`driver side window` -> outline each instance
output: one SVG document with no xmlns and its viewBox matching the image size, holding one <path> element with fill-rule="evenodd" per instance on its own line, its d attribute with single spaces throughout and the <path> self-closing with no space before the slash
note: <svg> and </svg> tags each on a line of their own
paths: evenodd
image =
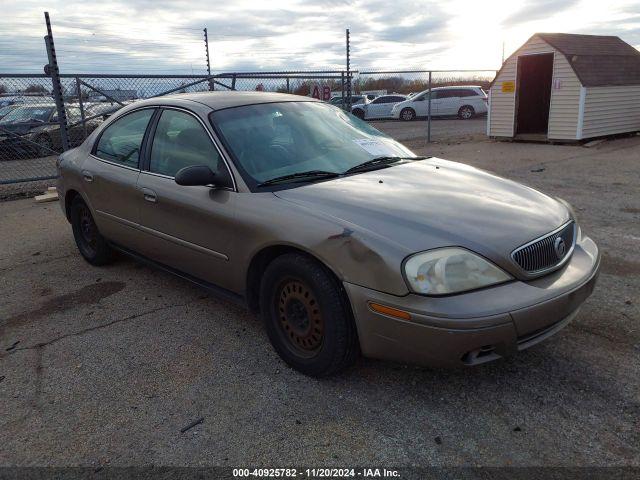
<svg viewBox="0 0 640 480">
<path fill-rule="evenodd" d="M 223 166 L 223 161 L 219 153 L 213 144 L 209 136 L 198 120 L 191 115 L 180 111 L 167 109 L 163 111 L 157 125 L 151 150 L 150 171 L 172 177 L 181 169 L 188 166 L 207 165 L 214 173 L 218 173 Z"/>
</svg>

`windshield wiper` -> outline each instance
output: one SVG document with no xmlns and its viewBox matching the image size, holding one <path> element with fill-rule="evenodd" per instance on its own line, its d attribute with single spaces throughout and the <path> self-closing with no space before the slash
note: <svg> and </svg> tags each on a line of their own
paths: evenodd
<svg viewBox="0 0 640 480">
<path fill-rule="evenodd" d="M 353 173 L 355 172 L 374 169 L 378 167 L 383 167 L 399 161 L 406 160 L 421 160 L 429 158 L 429 157 L 418 156 L 414 157 L 386 156 L 381 156 L 369 160 L 350 168 L 343 173 L 346 174 Z"/>
<path fill-rule="evenodd" d="M 260 187 L 280 183 L 295 182 L 299 182 L 307 180 L 321 179 L 339 177 L 340 173 L 318 170 L 310 170 L 281 176 L 270 179 L 256 185 Z"/>
</svg>

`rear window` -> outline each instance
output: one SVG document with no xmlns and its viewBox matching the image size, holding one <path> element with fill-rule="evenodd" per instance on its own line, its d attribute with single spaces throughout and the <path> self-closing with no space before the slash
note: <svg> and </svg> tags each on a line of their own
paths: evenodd
<svg viewBox="0 0 640 480">
<path fill-rule="evenodd" d="M 134 168 L 138 167 L 140 152 L 143 138 L 154 109 L 145 109 L 130 113 L 118 119 L 106 128 L 100 137 L 95 150 L 95 155 L 100 158 Z"/>
</svg>

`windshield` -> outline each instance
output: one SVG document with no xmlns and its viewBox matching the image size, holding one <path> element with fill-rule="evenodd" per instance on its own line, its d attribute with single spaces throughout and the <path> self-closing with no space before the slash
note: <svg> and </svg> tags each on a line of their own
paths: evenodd
<svg viewBox="0 0 640 480">
<path fill-rule="evenodd" d="M 10 105 L 8 106 L 0 107 L 0 118 L 4 117 L 6 115 L 10 112 L 16 107 Z"/>
<path fill-rule="evenodd" d="M 47 122 L 49 119 L 54 107 L 40 106 L 32 106 L 28 107 L 17 107 L 0 120 L 1 123 L 25 122 L 31 120 Z"/>
<path fill-rule="evenodd" d="M 366 123 L 336 107 L 321 102 L 288 102 L 244 106 L 217 111 L 211 114 L 211 120 L 235 160 L 236 164 L 251 188 L 274 178 L 309 171 L 320 171 L 342 174 L 351 168 L 364 162 L 382 156 L 405 157 L 416 157 L 410 150 Z"/>
</svg>

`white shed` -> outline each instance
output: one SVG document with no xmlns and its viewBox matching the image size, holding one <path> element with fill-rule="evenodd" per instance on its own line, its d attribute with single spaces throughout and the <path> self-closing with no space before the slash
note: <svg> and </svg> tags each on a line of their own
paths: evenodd
<svg viewBox="0 0 640 480">
<path fill-rule="evenodd" d="M 640 52 L 616 36 L 581 35 L 556 33 L 536 33 L 507 59 L 491 84 L 489 94 L 489 110 L 487 124 L 487 135 L 491 137 L 516 139 L 573 141 L 640 130 Z"/>
</svg>

